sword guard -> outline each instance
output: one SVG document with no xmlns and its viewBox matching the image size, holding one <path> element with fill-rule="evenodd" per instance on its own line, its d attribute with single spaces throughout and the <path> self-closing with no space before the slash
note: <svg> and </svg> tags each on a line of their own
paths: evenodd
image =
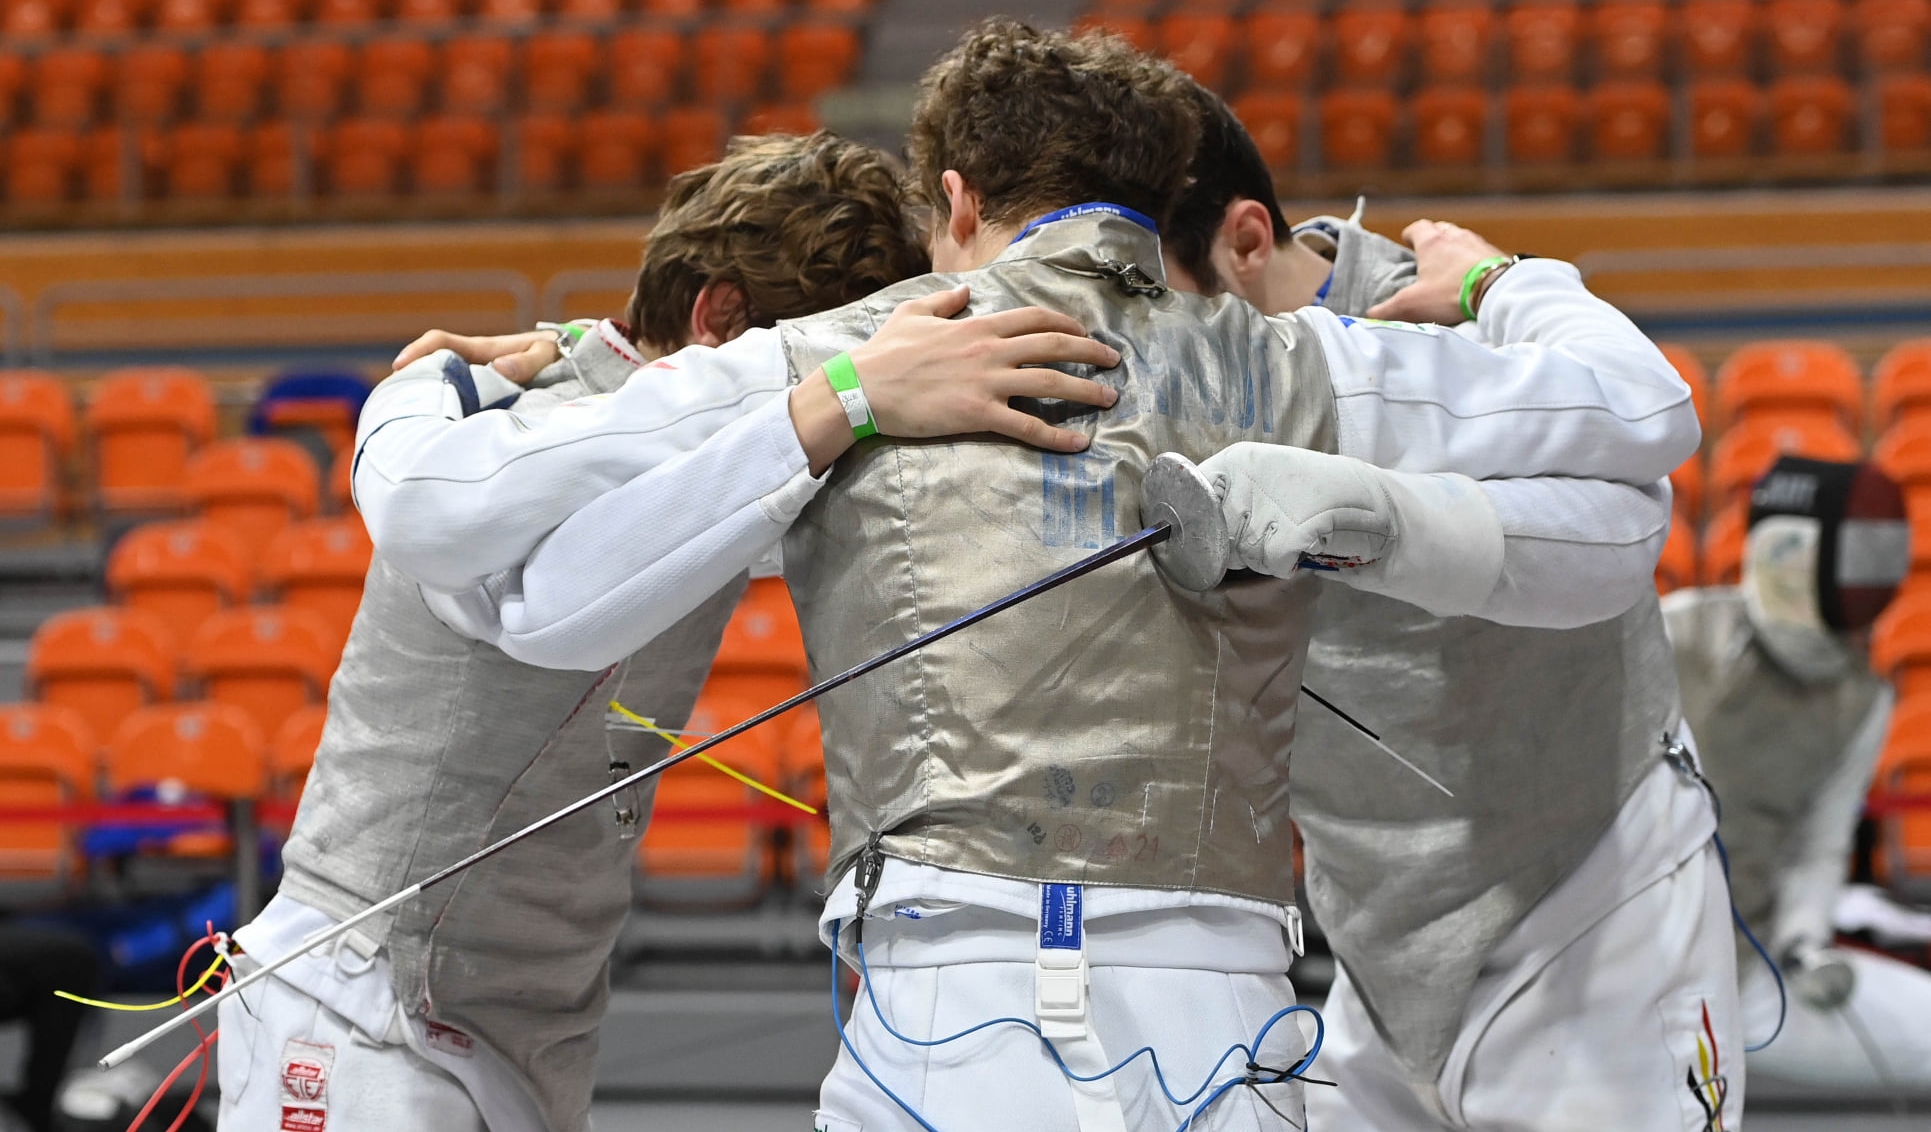
<svg viewBox="0 0 1931 1132">
<path fill-rule="evenodd" d="M 1226 572 L 1231 542 L 1219 500 L 1208 480 L 1192 461 L 1177 453 L 1165 452 L 1153 458 L 1142 483 L 1140 518 L 1144 527 L 1166 523 L 1172 534 L 1150 550 L 1157 565 L 1180 588 L 1201 593 L 1217 587 Z"/>
</svg>

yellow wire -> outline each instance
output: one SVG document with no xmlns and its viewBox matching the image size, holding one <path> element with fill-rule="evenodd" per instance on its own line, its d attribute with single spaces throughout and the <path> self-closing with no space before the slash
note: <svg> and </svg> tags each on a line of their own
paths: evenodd
<svg viewBox="0 0 1931 1132">
<path fill-rule="evenodd" d="M 97 1008 L 128 1012 L 140 1012 L 162 1009 L 176 1005 L 203 989 L 211 978 L 216 974 L 225 960 L 218 956 L 196 983 L 183 995 L 178 995 L 165 1001 L 147 1005 L 114 1003 L 90 999 L 59 990 L 53 992 L 56 997 Z"/>
<path fill-rule="evenodd" d="M 817 815 L 819 811 L 815 808 L 762 783 L 706 754 L 700 753 L 697 757 L 708 765 L 736 780 L 768 796 L 812 815 Z M 665 739 L 678 749 L 687 749 L 693 744 L 677 735 L 656 725 L 654 721 L 631 711 L 613 699 L 609 704 L 610 708 L 628 720 Z"/>
</svg>

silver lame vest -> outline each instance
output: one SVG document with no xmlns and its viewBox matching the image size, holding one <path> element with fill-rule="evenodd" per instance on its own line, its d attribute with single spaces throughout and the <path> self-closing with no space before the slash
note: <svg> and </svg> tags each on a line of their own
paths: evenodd
<svg viewBox="0 0 1931 1132">
<path fill-rule="evenodd" d="M 1870 712 L 1883 685 L 1869 670 L 1861 650 L 1852 649 L 1853 666 L 1840 678 L 1810 685 L 1790 676 L 1756 643 L 1741 591 L 1734 587 L 1712 587 L 1672 594 L 1668 604 L 1669 628 L 1682 681 L 1685 715 L 1695 735 L 1702 766 L 1721 803 L 1720 833 L 1728 850 L 1732 899 L 1741 917 L 1760 933 L 1770 922 L 1781 853 L 1817 791 L 1835 769 Z"/>
<path fill-rule="evenodd" d="M 671 729 L 683 728 L 746 579 L 742 575 L 641 651 L 604 673 L 539 669 L 450 630 L 427 609 L 417 585 L 377 555 L 341 663 L 331 684 L 325 730 L 284 855 L 283 892 L 340 920 L 374 903 L 610 782 L 613 762 L 640 769 L 667 753 L 664 739 L 605 727 L 606 703 L 613 699 Z M 608 998 L 608 959 L 631 900 L 631 871 L 636 842 L 623 836 L 608 803 L 564 821 L 363 927 L 364 944 L 385 947 L 402 1008 L 456 1028 L 495 1050 L 517 1069 L 555 1132 L 576 1132 L 587 1125 L 601 1018 Z M 517 409 L 540 411 L 583 391 L 573 382 L 524 395 Z M 647 817 L 651 792 L 635 799 Z"/>
<path fill-rule="evenodd" d="M 1438 618 L 1417 607 L 1335 583 L 1319 605 L 1305 681 L 1448 786 L 1456 796 L 1448 799 L 1380 752 L 1325 709 L 1310 702 L 1304 707 L 1293 780 L 1293 815 L 1304 836 L 1308 901 L 1380 1033 L 1418 1082 L 1434 1082 L 1459 1031 L 1471 989 L 1491 950 L 1590 852 L 1644 775 L 1653 769 L 1680 717 L 1676 677 L 1657 599 L 1650 593 L 1620 617 L 1571 631 L 1509 627 L 1473 618 Z"/>
<path fill-rule="evenodd" d="M 875 834 L 883 853 L 917 863 L 1024 880 L 1216 891 L 1286 905 L 1294 900 L 1285 780 L 1314 580 L 1244 579 L 1201 597 L 1165 585 L 1150 558 L 1140 554 L 1051 592 L 826 696 L 820 702 L 832 820 L 831 876 L 840 876 Z M 1013 591 L 1137 530 L 1139 476 L 1154 455 L 1172 449 L 1198 460 L 1238 440 L 1269 441 L 1333 451 L 1334 406 L 1323 355 L 1296 320 L 1269 321 L 1237 299 L 1206 300 L 1164 288 L 1157 238 L 1127 221 L 1103 215 L 1045 224 L 986 267 L 956 278 L 970 283 L 973 314 L 1033 304 L 1064 312 L 1123 353 L 1122 366 L 1097 376 L 1122 390 L 1113 410 L 1071 413 L 1069 425 L 1094 437 L 1087 453 L 1059 456 L 1000 440 L 860 443 L 787 537 L 784 561 L 817 680 Z M 953 285 L 954 277 L 928 275 L 832 313 L 780 325 L 795 376 L 866 340 L 902 300 Z"/>
</svg>

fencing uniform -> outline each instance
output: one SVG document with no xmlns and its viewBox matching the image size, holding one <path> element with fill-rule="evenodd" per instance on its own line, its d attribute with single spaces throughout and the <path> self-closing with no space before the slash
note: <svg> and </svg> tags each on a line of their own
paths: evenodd
<svg viewBox="0 0 1931 1132">
<path fill-rule="evenodd" d="M 1931 973 L 1881 956 L 1833 948 L 1832 912 L 1843 887 L 1858 815 L 1889 726 L 1894 694 L 1868 667 L 1861 648 L 1840 634 L 1872 619 L 1908 566 L 1908 536 L 1894 488 L 1861 467 L 1786 459 L 1755 493 L 1743 585 L 1678 591 L 1664 601 L 1684 691 L 1685 710 L 1696 728 L 1704 770 L 1722 803 L 1721 833 L 1729 853 L 1731 885 L 1738 911 L 1782 969 L 1789 993 L 1782 1032 L 1768 1047 L 1749 1056 L 1752 1072 L 1812 1085 L 1867 1089 L 1931 1088 Z M 1778 1024 L 1779 992 L 1761 957 L 1738 948 L 1750 1037 L 1761 1042 Z M 1804 618 L 1792 618 L 1780 593 L 1811 598 Z M 1826 502 L 1789 507 L 1778 493 L 1796 480 L 1792 497 L 1821 496 Z M 1821 472 L 1825 489 L 1802 486 L 1803 478 Z M 1843 469 L 1856 469 L 1863 486 L 1844 484 Z"/>
<path fill-rule="evenodd" d="M 632 857 L 651 796 L 630 797 L 627 823 L 610 805 L 582 814 L 355 930 L 325 951 L 306 956 L 220 1007 L 221 1123 L 230 1130 L 398 1127 L 503 1132 L 576 1132 L 586 1126 L 611 948 L 630 905 Z M 257 920 L 236 932 L 238 971 L 295 949 L 302 937 L 351 916 L 490 842 L 608 783 L 615 769 L 645 766 L 667 752 L 664 739 L 605 727 L 606 702 L 614 699 L 672 729 L 683 726 L 743 583 L 739 577 L 635 655 L 599 673 L 534 668 L 454 631 L 432 614 L 419 587 L 378 554 L 330 693 L 328 721 L 288 843 L 280 892 Z M 519 409 L 534 416 L 585 390 L 576 382 L 530 393 Z M 614 385 L 636 369 L 618 353 L 615 364 L 585 371 Z"/>
<path fill-rule="evenodd" d="M 1044 1047 L 1014 1026 L 918 1053 L 884 1029 L 928 1040 L 967 1015 L 981 985 L 986 1013 L 1041 1014 L 1041 972 L 1057 970 L 1039 931 L 1056 886 L 1082 885 L 1090 988 L 1068 1042 L 1085 1066 L 1125 1058 L 1141 1034 L 1178 1033 L 1171 997 L 1134 986 L 1191 986 L 1185 1051 L 1157 1041 L 1177 1095 L 1198 1084 L 1183 1079 L 1293 1000 L 1285 979 L 1237 969 L 1195 943 L 1210 922 L 1254 964 L 1278 974 L 1287 953 L 1265 951 L 1294 921 L 1285 827 L 1285 774 L 1310 579 L 1239 581 L 1205 597 L 1170 590 L 1143 558 L 1123 563 L 824 701 L 837 876 L 825 915 L 847 949 L 861 900 L 851 862 L 868 859 L 866 966 L 875 941 L 881 953 L 848 1046 L 822 1092 L 821 1124 L 891 1128 L 913 1123 L 856 1065 L 861 1058 L 931 1121 L 972 1120 L 997 1095 L 1079 1121 L 1180 1122 L 1192 1109 L 1156 1093 L 1143 1066 L 1118 1075 L 1110 1096 L 1040 1068 Z M 1524 345 L 1497 352 L 1432 328 L 1351 324 L 1323 312 L 1266 321 L 1239 302 L 1173 295 L 1160 284 L 1158 240 L 1130 220 L 1102 212 L 1040 225 L 986 269 L 968 274 L 976 312 L 1033 302 L 1070 312 L 1124 353 L 1119 407 L 1068 423 L 1093 430 L 1093 450 L 1068 457 L 980 441 L 861 445 L 788 538 L 785 557 L 814 669 L 822 675 L 1064 564 L 1137 527 L 1138 468 L 1165 447 L 1203 455 L 1238 439 L 1292 442 L 1473 476 L 1552 475 L 1655 481 L 1697 442 L 1686 391 L 1639 337 L 1594 323 L 1566 330 L 1606 345 L 1593 359 L 1519 303 Z M 517 565 L 514 531 L 479 535 L 508 578 L 456 603 L 517 656 L 578 665 L 621 652 L 703 587 L 707 564 L 752 561 L 791 521 L 780 504 L 815 491 L 785 450 L 760 448 L 754 421 L 793 379 L 873 332 L 896 301 L 952 282 L 936 276 L 764 336 L 666 358 L 667 369 L 751 371 L 758 356 L 783 376 L 708 444 L 642 471 L 535 537 Z M 487 413 L 422 422 L 421 445 L 464 460 L 455 443 L 603 451 L 630 415 L 661 420 L 632 382 L 579 431 L 520 438 Z M 1240 1088 L 1206 1114 L 1204 1127 L 1300 1124 L 1294 1088 Z M 425 499 L 464 488 L 392 446 L 386 476 Z M 429 569 L 461 578 L 460 539 L 436 535 L 417 543 Z M 687 473 L 708 460 L 742 483 L 698 496 Z M 1275 1026 L 1257 1060 L 1290 1065 L 1301 1037 Z M 1573 268 L 1541 266 L 1547 289 L 1576 289 Z M 551 515 L 551 503 L 531 497 L 518 525 Z M 667 499 L 680 501 L 677 531 L 659 537 Z M 1032 1058 L 1024 1082 L 1003 1075 L 1007 1057 Z M 1440 390 L 1448 373 L 1470 374 L 1466 389 Z M 760 460 L 706 455 L 728 444 Z M 386 408 L 363 425 L 380 441 Z"/>
</svg>

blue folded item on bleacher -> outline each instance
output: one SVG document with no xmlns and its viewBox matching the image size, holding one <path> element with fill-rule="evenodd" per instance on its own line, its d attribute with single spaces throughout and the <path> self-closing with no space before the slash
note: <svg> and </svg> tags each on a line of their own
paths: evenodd
<svg viewBox="0 0 1931 1132">
<path fill-rule="evenodd" d="M 148 850 L 165 849 L 176 836 L 193 832 L 219 832 L 226 827 L 223 821 L 184 820 L 162 824 L 104 822 L 89 826 L 82 838 L 83 853 L 91 859 L 130 855 Z M 123 802 L 160 802 L 160 797 L 154 787 L 141 787 L 123 793 L 115 800 Z M 169 804 L 186 805 L 201 804 L 207 800 L 195 795 L 175 796 L 168 798 Z"/>
</svg>

